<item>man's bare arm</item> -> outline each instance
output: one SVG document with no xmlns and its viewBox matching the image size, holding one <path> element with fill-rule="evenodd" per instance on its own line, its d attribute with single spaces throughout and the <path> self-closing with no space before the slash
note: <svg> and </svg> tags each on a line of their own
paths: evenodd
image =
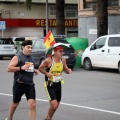
<svg viewBox="0 0 120 120">
<path fill-rule="evenodd" d="M 69 68 L 68 67 L 66 63 L 66 59 L 62 58 L 63 64 L 63 69 L 65 73 L 70 74 L 72 73 L 72 70 Z"/>
<path fill-rule="evenodd" d="M 49 79 L 52 75 L 52 74 L 47 72 L 45 69 L 46 68 L 48 68 L 49 67 L 51 63 L 51 59 L 50 58 L 46 58 L 39 67 L 38 69 L 41 73 L 45 74 Z"/>
<path fill-rule="evenodd" d="M 10 72 L 15 72 L 20 71 L 21 68 L 20 67 L 16 67 L 18 63 L 18 57 L 16 56 L 14 56 L 10 62 L 7 68 L 7 71 Z"/>
</svg>

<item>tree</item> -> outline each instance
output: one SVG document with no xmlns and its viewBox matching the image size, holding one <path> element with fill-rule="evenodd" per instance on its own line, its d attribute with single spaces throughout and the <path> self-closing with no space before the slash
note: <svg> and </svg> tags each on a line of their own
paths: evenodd
<svg viewBox="0 0 120 120">
<path fill-rule="evenodd" d="M 64 35 L 65 33 L 65 22 L 64 11 L 65 1 L 63 0 L 56 0 L 56 34 L 59 35 Z"/>
<path fill-rule="evenodd" d="M 97 13 L 96 11 L 97 19 L 97 37 L 104 36 L 102 35 L 107 35 L 108 33 L 108 9 L 107 11 L 108 2 L 107 1 L 109 0 L 97 0 Z"/>
</svg>

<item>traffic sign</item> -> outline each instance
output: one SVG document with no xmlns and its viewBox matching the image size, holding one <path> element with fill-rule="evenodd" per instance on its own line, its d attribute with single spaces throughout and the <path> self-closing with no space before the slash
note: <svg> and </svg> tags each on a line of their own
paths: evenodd
<svg viewBox="0 0 120 120">
<path fill-rule="evenodd" d="M 5 21 L 0 21 L 0 30 L 5 30 L 6 28 L 6 26 Z"/>
</svg>

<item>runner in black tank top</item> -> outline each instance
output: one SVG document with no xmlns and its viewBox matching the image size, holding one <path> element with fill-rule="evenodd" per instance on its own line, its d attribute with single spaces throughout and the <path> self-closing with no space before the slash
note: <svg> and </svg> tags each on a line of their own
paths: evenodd
<svg viewBox="0 0 120 120">
<path fill-rule="evenodd" d="M 32 42 L 31 40 L 27 40 L 22 42 L 22 51 L 19 55 L 15 55 L 10 62 L 7 69 L 8 72 L 14 72 L 14 77 L 13 94 L 13 101 L 11 105 L 10 106 L 8 116 L 8 120 L 12 120 L 13 119 L 13 115 L 16 109 L 16 108 L 21 100 L 22 95 L 25 94 L 26 96 L 29 107 L 29 120 L 36 120 L 36 102 L 35 100 L 36 96 L 34 84 L 33 79 L 34 74 L 38 75 L 38 70 L 34 69 L 34 61 L 31 55 L 30 54 L 32 50 Z"/>
</svg>

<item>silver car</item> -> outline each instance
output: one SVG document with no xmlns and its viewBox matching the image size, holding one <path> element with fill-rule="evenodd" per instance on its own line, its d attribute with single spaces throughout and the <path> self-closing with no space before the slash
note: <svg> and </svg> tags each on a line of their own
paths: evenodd
<svg viewBox="0 0 120 120">
<path fill-rule="evenodd" d="M 0 38 L 0 59 L 2 59 L 4 57 L 11 57 L 12 58 L 16 53 L 15 45 L 14 44 L 11 38 Z"/>
</svg>

